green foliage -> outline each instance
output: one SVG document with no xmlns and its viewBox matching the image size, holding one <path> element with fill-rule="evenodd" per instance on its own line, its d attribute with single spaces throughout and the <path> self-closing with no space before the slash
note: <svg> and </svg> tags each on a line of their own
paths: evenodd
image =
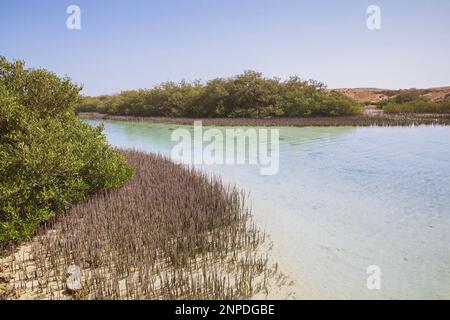
<svg viewBox="0 0 450 320">
<path fill-rule="evenodd" d="M 86 97 L 80 98 L 78 103 L 76 107 L 78 112 L 93 112 L 104 111 L 100 108 L 109 100 L 109 96 L 100 96 L 98 97 Z"/>
<path fill-rule="evenodd" d="M 446 100 L 439 102 L 435 102 L 428 100 L 422 96 L 420 91 L 412 89 L 403 91 L 392 97 L 386 100 L 382 103 L 383 110 L 387 113 L 450 113 L 450 101 Z"/>
<path fill-rule="evenodd" d="M 0 237 L 0 241 L 25 239 L 30 236 L 39 224 L 66 210 L 71 204 L 82 200 L 98 190 L 119 187 L 132 173 L 123 156 L 114 151 L 107 143 L 101 127 L 93 128 L 76 117 L 74 113 L 74 107 L 78 102 L 78 94 L 81 88 L 75 85 L 67 78 L 60 78 L 54 74 L 45 70 L 26 69 L 22 61 L 10 62 L 0 56 Z"/>
<path fill-rule="evenodd" d="M 304 81 L 297 77 L 292 77 L 285 81 L 264 78 L 262 74 L 254 71 L 245 71 L 244 73 L 228 79 L 219 78 L 208 81 L 204 84 L 197 82 L 190 83 L 183 81 L 179 83 L 167 82 L 148 90 L 126 91 L 117 95 L 96 97 L 84 97 L 76 110 L 81 112 L 94 111 L 116 115 L 151 116 L 184 117 L 204 117 L 208 118 L 225 117 L 237 118 L 242 117 L 262 118 L 269 117 L 283 117 L 334 116 L 358 114 L 362 112 L 361 105 L 342 94 L 334 91 L 327 91 L 322 83 L 311 80 Z"/>
</svg>

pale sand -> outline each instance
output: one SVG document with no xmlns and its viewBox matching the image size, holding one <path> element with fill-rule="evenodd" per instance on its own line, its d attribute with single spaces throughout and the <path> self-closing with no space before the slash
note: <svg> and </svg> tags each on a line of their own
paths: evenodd
<svg viewBox="0 0 450 320">
<path fill-rule="evenodd" d="M 85 290 L 84 295 L 79 297 L 71 295 L 64 289 L 60 285 L 66 281 L 65 277 L 54 276 L 43 289 L 40 285 L 40 278 L 36 273 L 35 258 L 32 251 L 33 243 L 34 239 L 17 247 L 14 253 L 0 259 L 0 272 L 9 277 L 11 281 L 2 288 L 8 287 L 7 291 L 0 292 L 0 297 L 13 300 L 46 300 L 53 299 L 68 300 L 81 298 L 82 299 L 89 299 L 88 289 Z M 317 299 L 323 299 L 323 297 L 310 289 L 302 282 L 297 279 L 293 280 L 288 273 L 284 273 L 284 266 L 280 266 L 276 259 L 279 258 L 273 249 L 273 245 L 271 241 L 266 241 L 268 242 L 258 249 L 259 253 L 267 254 L 268 260 L 268 264 L 271 273 L 265 285 L 262 284 L 263 276 L 256 277 L 255 287 L 260 287 L 251 298 L 256 300 Z M 89 274 L 90 270 L 82 270 L 84 277 Z"/>
</svg>

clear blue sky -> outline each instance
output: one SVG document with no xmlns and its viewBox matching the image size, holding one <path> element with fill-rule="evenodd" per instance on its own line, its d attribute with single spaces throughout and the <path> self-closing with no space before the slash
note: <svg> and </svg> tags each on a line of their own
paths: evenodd
<svg viewBox="0 0 450 320">
<path fill-rule="evenodd" d="M 450 85 L 450 0 L 343 0 L 339 1 L 263 0 L 89 0 L 0 0 L 0 54 L 12 59 L 24 59 L 30 67 L 43 67 L 71 77 L 74 81 L 84 84 L 84 93 L 92 95 L 117 92 L 127 89 L 146 88 L 167 80 L 202 79 L 234 75 L 248 69 L 261 71 L 267 76 L 287 77 L 294 74 L 323 81 L 331 87 L 382 87 L 386 88 L 423 87 Z M 366 9 L 371 3 L 381 6 L 382 28 L 378 31 L 369 31 L 366 26 Z M 81 7 L 82 29 L 71 31 L 66 28 L 67 8 L 71 3 Z"/>
</svg>

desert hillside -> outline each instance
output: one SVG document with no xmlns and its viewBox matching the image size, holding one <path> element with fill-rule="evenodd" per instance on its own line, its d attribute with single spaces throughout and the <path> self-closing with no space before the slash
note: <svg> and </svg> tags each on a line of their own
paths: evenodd
<svg viewBox="0 0 450 320">
<path fill-rule="evenodd" d="M 442 101 L 446 98 L 450 98 L 450 86 L 445 87 L 440 87 L 424 89 L 408 89 L 394 90 L 390 89 L 370 88 L 341 88 L 336 90 L 343 93 L 348 96 L 360 102 L 367 102 L 376 103 L 391 96 L 397 95 L 399 92 L 408 91 L 417 91 L 421 95 L 434 102 L 438 102 Z"/>
</svg>

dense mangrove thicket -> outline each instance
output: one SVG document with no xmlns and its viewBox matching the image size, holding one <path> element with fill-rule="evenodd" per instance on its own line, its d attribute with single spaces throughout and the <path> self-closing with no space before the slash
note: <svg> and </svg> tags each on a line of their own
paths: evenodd
<svg viewBox="0 0 450 320">
<path fill-rule="evenodd" d="M 443 100 L 437 102 L 426 99 L 424 95 L 424 90 L 410 89 L 411 90 L 403 90 L 399 92 L 395 95 L 381 102 L 380 105 L 386 113 L 417 113 L 450 114 L 450 95 L 446 95 Z"/>
<path fill-rule="evenodd" d="M 118 115 L 171 117 L 198 117 L 211 118 L 226 117 L 230 118 L 247 117 L 255 118 L 278 117 L 336 116 L 357 114 L 361 113 L 361 105 L 339 92 L 325 90 L 324 84 L 313 80 L 305 81 L 297 77 L 292 77 L 286 81 L 264 78 L 261 73 L 253 71 L 247 71 L 242 74 L 227 79 L 219 78 L 208 81 L 204 84 L 198 81 L 191 83 L 183 81 L 179 83 L 167 82 L 153 88 L 145 90 L 127 91 L 112 96 L 84 97 L 76 110 L 80 112 L 97 112 Z"/>
<path fill-rule="evenodd" d="M 78 101 L 80 88 L 67 78 L 60 78 L 51 72 L 40 69 L 26 69 L 22 61 L 8 62 L 6 58 L 0 56 L 0 248 L 6 241 L 27 239 L 39 224 L 66 210 L 72 204 L 84 199 L 90 194 L 102 189 L 119 187 L 133 173 L 124 158 L 107 144 L 101 128 L 93 128 L 75 116 L 74 108 Z"/>
<path fill-rule="evenodd" d="M 217 179 L 171 161 L 158 155 L 150 155 L 135 151 L 126 151 L 126 156 L 135 170 L 135 176 L 120 189 L 99 193 L 87 201 L 74 206 L 63 216 L 41 227 L 41 231 L 29 246 L 22 247 L 19 251 L 2 261 L 6 271 L 14 275 L 11 297 L 59 299 L 234 299 L 250 298 L 259 293 L 263 296 L 268 293 L 270 280 L 274 274 L 279 275 L 274 264 L 268 263 L 266 253 L 259 249 L 264 242 L 265 235 L 257 231 L 250 219 L 250 214 L 244 203 L 245 198 L 239 190 L 225 186 Z M 66 270 L 71 264 L 81 268 L 82 289 L 72 294 L 66 291 Z"/>
</svg>

